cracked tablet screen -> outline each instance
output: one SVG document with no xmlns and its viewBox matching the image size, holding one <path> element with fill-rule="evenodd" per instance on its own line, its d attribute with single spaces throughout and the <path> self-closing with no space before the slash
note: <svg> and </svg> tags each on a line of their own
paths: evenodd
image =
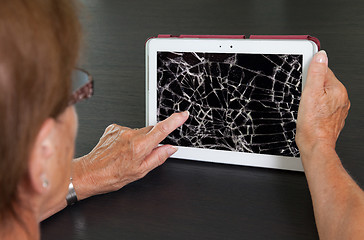
<svg viewBox="0 0 364 240">
<path fill-rule="evenodd" d="M 280 54 L 203 53 L 196 52 L 157 52 L 157 120 L 162 121 L 175 112 L 189 110 L 190 116 L 184 125 L 170 134 L 162 143 L 181 146 L 214 149 L 285 156 L 299 157 L 299 151 L 295 142 L 296 122 L 302 87 L 302 55 Z"/>
</svg>

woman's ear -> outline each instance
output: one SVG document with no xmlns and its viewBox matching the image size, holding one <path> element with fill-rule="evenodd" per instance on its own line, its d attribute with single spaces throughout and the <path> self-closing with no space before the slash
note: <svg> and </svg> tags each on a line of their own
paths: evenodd
<svg viewBox="0 0 364 240">
<path fill-rule="evenodd" d="M 31 150 L 30 158 L 28 164 L 28 173 L 30 182 L 30 186 L 34 192 L 41 194 L 48 190 L 49 182 L 47 167 L 51 159 L 55 153 L 55 136 L 54 138 L 56 124 L 54 119 L 48 118 L 42 125 L 37 135 L 32 149 Z"/>
</svg>

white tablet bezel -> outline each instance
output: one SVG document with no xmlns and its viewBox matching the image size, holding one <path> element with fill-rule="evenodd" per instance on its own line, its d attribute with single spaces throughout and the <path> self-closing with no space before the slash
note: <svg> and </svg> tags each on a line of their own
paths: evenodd
<svg viewBox="0 0 364 240">
<path fill-rule="evenodd" d="M 146 46 L 146 126 L 155 125 L 157 121 L 157 52 L 162 51 L 190 52 L 219 53 L 247 53 L 270 54 L 303 54 L 303 86 L 304 86 L 309 64 L 313 56 L 318 51 L 317 46 L 313 41 L 307 40 L 287 40 L 247 39 L 215 39 L 167 38 L 154 38 L 147 41 Z M 179 150 L 173 155 L 174 158 L 232 164 L 260 167 L 290 170 L 303 171 L 303 169 L 300 158 L 288 157 L 272 155 L 251 153 L 223 151 L 223 150 L 206 149 L 178 146 Z"/>
</svg>

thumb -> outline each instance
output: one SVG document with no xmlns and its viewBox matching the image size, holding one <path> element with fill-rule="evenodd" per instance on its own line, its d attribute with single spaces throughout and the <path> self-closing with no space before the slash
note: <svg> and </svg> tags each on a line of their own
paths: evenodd
<svg viewBox="0 0 364 240">
<path fill-rule="evenodd" d="M 328 58 L 326 52 L 322 50 L 317 53 L 316 53 L 311 62 L 308 70 L 306 82 L 305 87 L 310 88 L 319 89 L 323 87 L 325 82 L 326 74 L 328 70 Z"/>
</svg>

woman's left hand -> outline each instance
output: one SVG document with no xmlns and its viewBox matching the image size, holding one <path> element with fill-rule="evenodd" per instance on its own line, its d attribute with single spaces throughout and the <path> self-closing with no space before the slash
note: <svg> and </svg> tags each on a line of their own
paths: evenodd
<svg viewBox="0 0 364 240">
<path fill-rule="evenodd" d="M 164 163 L 167 158 L 177 151 L 177 148 L 170 145 L 157 146 L 158 144 L 174 130 L 185 122 L 189 116 L 188 112 L 183 112 L 179 113 L 175 113 L 165 120 L 156 124 L 155 127 L 151 126 L 139 129 L 132 129 L 114 124 L 107 127 L 99 142 L 91 152 L 85 156 L 74 160 L 72 167 L 72 176 L 75 189 L 79 200 L 95 195 L 109 192 L 117 190 L 130 183 L 143 177 L 149 172 L 158 166 Z"/>
</svg>

